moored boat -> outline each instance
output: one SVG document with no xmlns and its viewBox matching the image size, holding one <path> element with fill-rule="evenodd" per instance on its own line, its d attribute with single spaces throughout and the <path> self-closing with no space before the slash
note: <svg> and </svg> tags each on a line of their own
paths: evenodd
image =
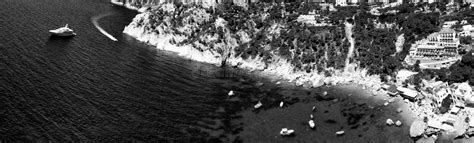
<svg viewBox="0 0 474 143">
<path fill-rule="evenodd" d="M 281 132 L 280 130 L 280 135 L 284 136 L 288 136 L 293 135 L 294 131 L 294 130 L 286 128 L 282 128 Z"/>
</svg>

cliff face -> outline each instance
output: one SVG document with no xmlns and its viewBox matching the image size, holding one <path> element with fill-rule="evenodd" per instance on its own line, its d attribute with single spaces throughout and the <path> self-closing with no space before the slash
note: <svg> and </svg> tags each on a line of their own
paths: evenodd
<svg viewBox="0 0 474 143">
<path fill-rule="evenodd" d="M 231 2 L 236 5 L 241 6 L 247 6 L 248 2 L 247 0 L 111 0 L 111 2 L 116 4 L 123 5 L 128 5 L 137 9 L 139 9 L 143 7 L 149 7 L 156 6 L 161 4 L 170 3 L 174 3 L 193 4 L 198 4 L 203 6 L 204 7 L 208 8 L 212 6 L 217 6 L 217 4 L 227 3 Z"/>
<path fill-rule="evenodd" d="M 380 82 L 378 76 L 368 76 L 366 70 L 362 69 L 356 70 L 357 65 L 345 61 L 351 45 L 345 33 L 344 25 L 321 27 L 309 27 L 297 22 L 298 12 L 306 13 L 297 5 L 261 4 L 250 8 L 247 12 L 242 7 L 226 5 L 220 5 L 215 11 L 196 5 L 182 5 L 164 4 L 157 8 L 136 16 L 131 24 L 126 27 L 124 32 L 140 40 L 156 46 L 160 49 L 176 52 L 180 55 L 198 61 L 212 63 L 218 65 L 230 65 L 254 70 L 258 70 L 280 76 L 286 79 L 295 80 L 300 84 L 307 83 L 314 86 L 319 86 L 324 82 L 331 84 L 354 82 L 363 82 L 359 79 L 364 79 L 364 82 L 376 84 Z M 347 71 L 343 72 L 344 67 L 351 67 Z"/>
</svg>

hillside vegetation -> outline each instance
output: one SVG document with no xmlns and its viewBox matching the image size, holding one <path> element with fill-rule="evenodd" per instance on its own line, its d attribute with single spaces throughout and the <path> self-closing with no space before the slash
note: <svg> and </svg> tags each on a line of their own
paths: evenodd
<svg viewBox="0 0 474 143">
<path fill-rule="evenodd" d="M 416 41 L 424 38 L 431 33 L 439 31 L 445 8 L 440 5 L 431 5 L 423 7 L 407 4 L 403 4 L 399 6 L 380 10 L 382 15 L 371 15 L 368 5 L 362 4 L 356 7 L 336 7 L 337 11 L 331 11 L 318 5 L 299 3 L 288 3 L 284 4 L 270 3 L 253 3 L 246 8 L 230 4 L 221 4 L 214 8 L 205 8 L 199 5 L 175 3 L 160 5 L 138 16 L 128 27 L 143 27 L 145 32 L 157 35 L 174 35 L 169 39 L 170 43 L 179 46 L 189 46 L 203 53 L 211 53 L 212 56 L 220 61 L 220 65 L 240 66 L 245 61 L 253 63 L 263 70 L 271 66 L 288 66 L 289 70 L 296 72 L 318 73 L 328 76 L 347 67 L 345 61 L 349 54 L 350 43 L 345 30 L 345 26 L 351 25 L 352 36 L 355 40 L 355 47 L 353 56 L 349 58 L 349 63 L 361 69 L 366 69 L 369 75 L 392 75 L 401 68 L 408 68 L 403 66 L 403 60 L 408 53 L 410 46 Z M 323 26 L 315 27 L 296 21 L 300 15 L 306 15 L 311 12 L 318 14 L 317 21 L 326 16 L 332 26 Z M 399 35 L 404 36 L 401 51 L 397 52 L 396 43 Z"/>
</svg>

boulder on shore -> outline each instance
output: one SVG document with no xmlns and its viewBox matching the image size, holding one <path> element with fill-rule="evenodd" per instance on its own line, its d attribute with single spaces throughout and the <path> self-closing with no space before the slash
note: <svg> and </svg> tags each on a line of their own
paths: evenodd
<svg viewBox="0 0 474 143">
<path fill-rule="evenodd" d="M 320 80 L 313 81 L 312 85 L 313 87 L 314 88 L 319 87 L 324 85 L 324 80 L 322 79 L 318 79 Z"/>
<path fill-rule="evenodd" d="M 402 124 L 402 122 L 398 120 L 395 122 L 396 127 L 397 125 L 399 128 Z"/>
<path fill-rule="evenodd" d="M 397 113 L 401 113 L 403 110 L 401 108 L 397 108 Z"/>
<path fill-rule="evenodd" d="M 422 135 L 427 127 L 426 123 L 421 120 L 422 119 L 417 119 L 411 124 L 410 129 L 410 136 L 413 137 L 417 137 Z"/>
<path fill-rule="evenodd" d="M 386 122 L 386 124 L 390 126 L 394 124 L 393 120 L 391 119 L 387 119 Z"/>
</svg>

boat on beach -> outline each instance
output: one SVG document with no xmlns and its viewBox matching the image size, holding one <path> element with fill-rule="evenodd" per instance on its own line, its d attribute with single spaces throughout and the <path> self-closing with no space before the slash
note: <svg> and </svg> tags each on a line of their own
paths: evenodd
<svg viewBox="0 0 474 143">
<path fill-rule="evenodd" d="M 57 29 L 52 30 L 48 31 L 53 35 L 51 36 L 68 37 L 76 36 L 76 32 L 75 34 L 74 31 L 72 29 L 68 28 L 68 24 L 67 24 L 63 27 L 61 27 Z"/>
</svg>

